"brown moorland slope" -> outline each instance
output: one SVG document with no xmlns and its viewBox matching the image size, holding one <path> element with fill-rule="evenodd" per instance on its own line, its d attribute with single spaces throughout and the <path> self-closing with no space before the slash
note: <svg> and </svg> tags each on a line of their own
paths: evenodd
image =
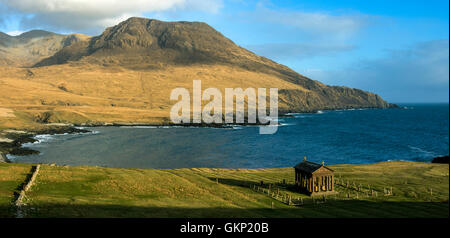
<svg viewBox="0 0 450 238">
<path fill-rule="evenodd" d="M 41 48 L 48 50 L 24 64 L 20 64 L 20 54 L 30 54 L 29 43 L 23 45 L 19 53 L 11 54 L 11 37 L 3 33 L 0 37 L 0 81 L 0 107 L 14 112 L 15 117 L 0 117 L 0 127 L 21 127 L 38 126 L 44 123 L 100 123 L 111 122 L 134 123 L 167 123 L 170 109 L 175 102 L 169 100 L 171 90 L 177 87 L 183 87 L 192 90 L 192 80 L 202 80 L 202 88 L 214 87 L 224 91 L 224 88 L 279 88 L 279 106 L 281 112 L 301 112 L 327 109 L 350 108 L 386 108 L 392 106 L 375 94 L 345 87 L 328 86 L 301 75 L 287 67 L 255 54 L 237 45 L 207 24 L 198 22 L 165 22 L 142 18 L 132 18 L 105 30 L 101 35 L 91 38 L 80 35 L 72 35 L 66 36 L 48 33 L 33 38 Z M 48 48 L 49 42 L 57 38 L 60 43 L 53 47 Z M 23 67 L 32 63 L 33 67 Z"/>
</svg>

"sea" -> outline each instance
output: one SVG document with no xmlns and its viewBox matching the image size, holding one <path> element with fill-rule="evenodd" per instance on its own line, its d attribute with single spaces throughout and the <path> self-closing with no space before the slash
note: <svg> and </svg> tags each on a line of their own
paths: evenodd
<svg viewBox="0 0 450 238">
<path fill-rule="evenodd" d="M 382 109 L 365 109 L 322 111 L 315 113 L 292 113 L 287 117 L 279 118 L 280 124 L 276 133 L 271 135 L 259 135 L 259 126 L 235 126 L 231 128 L 169 127 L 144 126 L 128 127 L 89 127 L 90 133 L 55 135 L 36 135 L 37 142 L 25 144 L 25 147 L 40 151 L 39 155 L 17 156 L 8 156 L 13 162 L 26 163 L 41 163 L 76 166 L 82 165 L 121 168 L 154 168 L 163 169 L 186 168 L 273 168 L 294 166 L 306 156 L 309 161 L 330 165 L 335 164 L 367 164 L 385 161 L 407 161 L 430 162 L 435 157 L 449 154 L 449 104 L 399 104 L 400 108 Z"/>
</svg>

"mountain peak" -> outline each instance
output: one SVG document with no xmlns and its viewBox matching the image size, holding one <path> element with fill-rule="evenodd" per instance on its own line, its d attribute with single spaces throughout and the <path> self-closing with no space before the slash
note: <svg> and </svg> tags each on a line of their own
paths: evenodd
<svg viewBox="0 0 450 238">
<path fill-rule="evenodd" d="M 68 47 L 63 48 L 60 52 L 49 58 L 37 63 L 35 66 L 43 66 L 55 64 L 62 64 L 72 61 L 78 61 L 82 60 L 103 65 L 119 65 L 131 68 L 148 68 L 161 67 L 162 65 L 185 64 L 194 64 L 199 63 L 208 64 L 220 62 L 228 62 L 236 57 L 236 55 L 248 55 L 243 58 L 260 58 L 252 53 L 241 48 L 206 23 L 181 21 L 179 22 L 167 22 L 146 18 L 132 17 L 114 26 L 107 28 L 101 35 L 91 38 L 88 43 L 85 42 Z"/>
<path fill-rule="evenodd" d="M 55 35 L 61 35 L 59 34 L 43 30 L 30 30 L 32 31 L 25 32 L 17 36 L 15 36 L 15 38 L 22 39 L 30 39 L 42 37 L 54 36 Z"/>
<path fill-rule="evenodd" d="M 16 36 L 11 36 L 4 33 L 0 33 L 0 65 L 21 66 L 31 66 L 44 59 L 52 56 L 63 48 L 80 41 L 86 41 L 89 37 L 84 35 L 78 34 L 64 35 L 42 30 L 32 30 Z"/>
<path fill-rule="evenodd" d="M 98 37 L 94 41 L 91 49 L 96 50 L 100 48 L 106 48 L 111 49 L 116 47 L 123 48 L 133 48 L 137 47 L 142 48 L 158 48 L 162 49 L 167 48 L 192 51 L 193 50 L 205 50 L 205 48 L 216 48 L 222 46 L 229 46 L 233 43 L 207 24 L 200 22 L 166 22 L 153 19 L 133 17 L 122 22 L 115 26 L 108 28 Z M 214 44 L 214 47 L 209 47 L 208 44 Z"/>
</svg>

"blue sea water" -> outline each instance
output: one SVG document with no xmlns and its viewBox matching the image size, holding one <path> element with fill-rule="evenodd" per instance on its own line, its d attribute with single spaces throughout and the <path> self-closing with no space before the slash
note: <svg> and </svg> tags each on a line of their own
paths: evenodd
<svg viewBox="0 0 450 238">
<path fill-rule="evenodd" d="M 80 135 L 37 136 L 39 143 L 27 144 L 26 146 L 40 151 L 42 154 L 11 158 L 16 162 L 41 163 L 54 163 L 62 165 L 94 165 L 108 167 L 131 168 L 197 168 L 201 167 L 224 168 L 268 168 L 293 166 L 307 156 L 308 160 L 318 162 L 324 161 L 328 164 L 364 164 L 384 161 L 403 160 L 429 162 L 435 157 L 449 154 L 449 104 L 403 104 L 401 109 L 378 109 L 323 111 L 312 114 L 292 114 L 293 117 L 280 118 L 281 125 L 275 135 L 259 135 L 259 127 L 236 127 L 232 129 L 200 128 L 115 127 L 103 127 L 91 128 L 95 133 Z"/>
</svg>

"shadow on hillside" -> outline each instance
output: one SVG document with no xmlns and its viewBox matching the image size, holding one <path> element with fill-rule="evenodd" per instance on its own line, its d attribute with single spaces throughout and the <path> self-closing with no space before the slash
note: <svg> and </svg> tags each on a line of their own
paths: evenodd
<svg viewBox="0 0 450 238">
<path fill-rule="evenodd" d="M 36 206 L 27 206 L 24 210 L 27 217 L 50 217 L 73 218 L 107 218 L 111 217 L 116 218 L 373 218 L 402 218 L 406 217 L 421 218 L 430 218 L 434 217 L 449 218 L 449 209 L 448 202 L 381 202 L 359 201 L 341 201 L 332 201 L 322 204 L 307 205 L 300 207 L 290 207 L 276 202 L 273 210 L 268 203 L 267 208 L 222 208 L 218 207 L 204 208 L 159 207 L 120 206 L 122 205 L 83 205 L 61 204 L 51 204 Z M 0 206 L 0 217 L 14 217 L 14 208 L 7 206 Z"/>
<path fill-rule="evenodd" d="M 13 206 L 12 205 L 10 206 L 6 206 L 2 205 L 4 206 L 0 206 L 0 218 L 14 218 L 15 216 L 15 210 Z"/>
<path fill-rule="evenodd" d="M 226 178 L 220 178 L 210 177 L 207 179 L 209 179 L 214 182 L 218 182 L 218 183 L 227 185 L 248 188 L 252 188 L 256 186 L 263 188 L 269 188 L 269 186 L 272 188 L 278 188 L 287 190 L 293 192 L 298 192 L 298 191 L 297 187 L 293 184 L 284 183 L 267 183 L 267 181 L 262 181 L 256 182 L 245 180 L 230 179 Z"/>
<path fill-rule="evenodd" d="M 246 180 L 241 180 L 224 178 L 208 177 L 211 181 L 216 182 L 220 184 L 224 184 L 227 185 L 240 187 L 251 188 L 254 186 L 260 186 L 260 183 L 255 182 Z"/>
</svg>

